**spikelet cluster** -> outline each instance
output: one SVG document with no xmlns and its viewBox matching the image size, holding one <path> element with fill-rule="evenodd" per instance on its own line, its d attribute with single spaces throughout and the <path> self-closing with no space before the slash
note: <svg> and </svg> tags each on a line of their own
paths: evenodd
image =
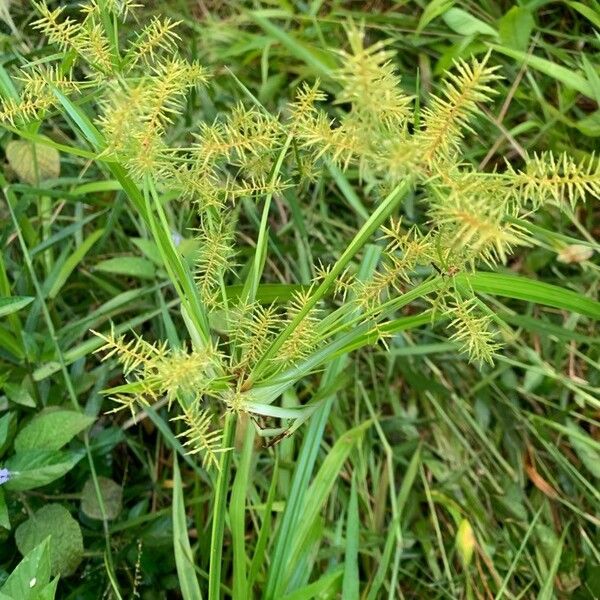
<svg viewBox="0 0 600 600">
<path fill-rule="evenodd" d="M 264 306 L 257 302 L 250 303 L 241 298 L 237 303 L 233 305 L 230 311 L 229 327 L 228 334 L 232 344 L 232 351 L 233 367 L 239 374 L 239 378 L 244 373 L 250 371 L 257 361 L 265 352 L 277 333 L 281 331 L 282 321 L 282 316 L 274 305 Z"/>
<path fill-rule="evenodd" d="M 326 159 L 344 168 L 354 165 L 370 188 L 387 192 L 407 177 L 411 179 L 424 203 L 429 220 L 424 234 L 416 225 L 404 230 L 399 222 L 386 229 L 386 243 L 379 266 L 372 278 L 350 284 L 351 296 L 359 311 L 372 317 L 388 298 L 402 294 L 415 278 L 417 269 L 429 266 L 442 275 L 473 270 L 482 264 L 490 268 L 506 262 L 516 247 L 531 243 L 525 231 L 515 222 L 541 206 L 550 204 L 563 209 L 587 197 L 600 195 L 600 164 L 593 156 L 579 163 L 564 154 L 558 157 L 548 152 L 528 158 L 521 169 L 508 165 L 504 172 L 481 173 L 462 159 L 462 143 L 465 135 L 476 135 L 475 121 L 482 111 L 481 106 L 493 100 L 499 76 L 489 53 L 481 59 L 458 60 L 444 82 L 439 95 L 431 95 L 416 122 L 411 122 L 411 98 L 405 94 L 391 61 L 392 53 L 384 43 L 365 47 L 363 30 L 352 27 L 348 31 L 349 50 L 341 53 L 343 64 L 333 77 L 341 87 L 334 100 L 346 108 L 333 118 L 319 106 L 327 97 L 315 86 L 303 85 L 291 110 L 296 136 L 315 161 Z M 457 296 L 450 276 L 439 297 L 431 299 L 452 319 L 455 339 L 459 340 L 472 359 L 487 362 L 497 349 L 486 316 L 480 313 L 474 297 Z M 450 301 L 442 294 L 449 294 L 458 301 Z"/>
<path fill-rule="evenodd" d="M 59 94 L 93 103 L 102 144 L 96 149 L 100 159 L 121 163 L 135 182 L 144 187 L 150 180 L 158 191 L 195 203 L 197 213 L 195 279 L 204 308 L 221 324 L 219 341 L 201 348 L 171 349 L 165 344 L 151 344 L 136 336 L 101 335 L 103 359 L 117 358 L 128 382 L 111 391 L 118 407 L 133 410 L 162 398 L 179 407 L 188 449 L 202 454 L 205 466 L 218 464 L 220 432 L 209 404 L 214 399 L 227 411 L 246 411 L 247 389 L 257 369 L 264 380 L 295 371 L 327 342 L 357 326 L 386 338 L 387 307 L 428 272 L 443 279 L 446 284 L 430 295 L 432 305 L 446 316 L 452 337 L 475 362 L 490 362 L 499 348 L 492 320 L 473 293 L 454 284 L 453 274 L 506 263 L 515 248 L 531 242 L 515 222 L 545 204 L 561 209 L 600 193 L 600 165 L 593 156 L 578 163 L 568 156 L 543 153 L 491 173 L 481 173 L 461 156 L 464 137 L 477 135 L 476 122 L 483 105 L 493 100 L 500 77 L 490 55 L 455 62 L 437 94 L 427 98 L 416 120 L 414 99 L 405 89 L 395 66 L 392 45 L 383 41 L 368 45 L 363 27 L 347 26 L 348 48 L 337 52 L 339 63 L 324 93 L 317 82 L 301 83 L 294 100 L 278 114 L 270 114 L 258 105 L 239 103 L 210 122 L 198 121 L 185 146 L 172 143 L 195 87 L 207 85 L 210 78 L 204 67 L 180 56 L 176 21 L 154 16 L 128 39 L 116 40 L 105 31 L 105 10 L 118 22 L 137 8 L 133 0 L 94 0 L 81 7 L 78 17 L 64 6 L 52 10 L 40 2 L 34 28 L 59 49 L 76 57 L 71 71 L 64 73 L 62 65 L 43 64 L 26 68 L 18 74 L 19 97 L 1 100 L 0 121 L 14 127 L 44 118 L 60 107 Z M 226 284 L 236 283 L 236 207 L 240 199 L 270 200 L 291 186 L 309 186 L 327 163 L 356 170 L 373 199 L 408 180 L 428 219 L 424 226 L 395 220 L 386 227 L 380 240 L 381 259 L 372 276 L 358 280 L 350 268 L 337 277 L 331 289 L 339 306 L 329 311 L 316 293 L 330 277 L 331 267 L 316 265 L 314 283 L 287 302 L 267 307 L 246 296 L 228 301 Z"/>
<path fill-rule="evenodd" d="M 450 327 L 453 332 L 450 339 L 459 343 L 473 361 L 492 364 L 494 353 L 500 349 L 495 333 L 491 327 L 491 317 L 480 313 L 477 300 L 473 298 L 465 300 L 458 298 L 453 303 L 448 305 L 447 313 L 451 320 Z"/>
<path fill-rule="evenodd" d="M 135 415 L 136 409 L 152 404 L 163 397 L 167 399 L 169 408 L 175 402 L 179 404 L 183 412 L 182 417 L 188 428 L 185 433 L 192 453 L 202 452 L 205 464 L 215 464 L 219 434 L 212 424 L 212 417 L 208 411 L 199 407 L 205 396 L 218 396 L 225 389 L 226 381 L 221 364 L 222 360 L 216 348 L 209 347 L 187 351 L 183 349 L 170 350 L 166 343 L 152 344 L 132 333 L 131 339 L 116 335 L 113 328 L 109 334 L 94 332 L 104 343 L 96 352 L 100 354 L 103 361 L 114 357 L 121 364 L 127 383 L 107 392 L 111 395 L 116 405 L 115 411 L 126 409 Z"/>
<path fill-rule="evenodd" d="M 229 450 L 221 446 L 222 430 L 214 428 L 213 419 L 209 411 L 200 407 L 198 402 L 194 402 L 189 406 L 182 407 L 182 414 L 174 419 L 175 421 L 180 420 L 185 424 L 186 428 L 182 433 L 176 436 L 185 438 L 184 445 L 190 455 L 202 453 L 202 465 L 208 468 L 213 467 L 219 469 L 218 455 Z"/>
<path fill-rule="evenodd" d="M 200 246 L 196 261 L 196 279 L 201 297 L 206 306 L 213 307 L 217 305 L 221 293 L 220 284 L 227 270 L 233 270 L 235 253 L 234 243 L 234 219 L 224 218 L 213 220 L 206 218 L 201 223 L 197 238 L 200 242 Z"/>
<path fill-rule="evenodd" d="M 320 310 L 315 307 L 307 312 L 299 322 L 296 327 L 285 341 L 275 359 L 281 366 L 293 365 L 305 358 L 318 346 L 319 342 L 318 327 Z M 295 293 L 289 305 L 287 317 L 284 326 L 293 321 L 297 320 L 298 315 L 303 312 L 309 300 L 313 290 L 310 287 L 308 290 Z"/>
</svg>

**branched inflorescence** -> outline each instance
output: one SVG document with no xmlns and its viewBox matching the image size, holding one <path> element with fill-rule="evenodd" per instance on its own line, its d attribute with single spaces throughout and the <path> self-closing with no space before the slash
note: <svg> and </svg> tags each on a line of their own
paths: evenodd
<svg viewBox="0 0 600 600">
<path fill-rule="evenodd" d="M 438 272 L 445 284 L 431 290 L 429 300 L 448 319 L 452 338 L 477 362 L 490 362 L 498 348 L 492 319 L 467 285 L 455 286 L 452 274 L 505 263 L 516 246 L 531 243 L 519 221 L 541 205 L 562 208 L 600 193 L 600 163 L 593 157 L 576 163 L 570 156 L 544 153 L 527 158 L 521 168 L 508 164 L 504 170 L 483 174 L 461 156 L 463 136 L 475 134 L 473 122 L 496 92 L 499 76 L 489 56 L 457 61 L 437 96 L 431 96 L 416 119 L 413 98 L 405 91 L 393 63 L 394 53 L 384 41 L 367 46 L 362 28 L 348 27 L 348 49 L 337 53 L 341 62 L 327 89 L 338 89 L 332 103 L 317 83 L 300 85 L 294 101 L 276 116 L 259 106 L 239 104 L 210 122 L 200 122 L 188 147 L 174 145 L 170 135 L 187 107 L 190 91 L 209 82 L 208 72 L 200 65 L 183 59 L 178 52 L 177 22 L 154 17 L 127 42 L 106 26 L 128 16 L 137 6 L 130 0 L 89 1 L 76 18 L 64 7 L 53 10 L 38 2 L 39 19 L 32 25 L 53 44 L 75 57 L 69 70 L 43 63 L 23 68 L 19 75 L 19 97 L 1 99 L 0 120 L 13 128 L 49 117 L 61 109 L 61 97 L 97 103 L 95 124 L 104 143 L 97 149 L 99 159 L 123 164 L 133 182 L 195 202 L 198 213 L 195 277 L 202 305 L 220 321 L 220 341 L 174 349 L 133 336 L 101 335 L 103 359 L 116 356 L 128 381 L 111 392 L 119 408 L 135 409 L 163 398 L 179 405 L 188 447 L 203 454 L 204 465 L 217 465 L 219 434 L 208 399 L 216 400 L 225 411 L 246 411 L 252 386 L 281 376 L 285 382 L 312 369 L 311 358 L 354 327 L 381 336 L 390 335 L 385 323 L 396 301 L 425 274 Z M 331 267 L 316 266 L 313 285 L 294 294 L 286 303 L 265 306 L 245 289 L 237 299 L 229 299 L 225 281 L 235 276 L 237 200 L 271 198 L 293 185 L 311 184 L 325 163 L 356 168 L 367 189 L 385 193 L 407 180 L 424 204 L 428 218 L 425 228 L 395 220 L 383 229 L 381 260 L 371 277 L 354 277 L 352 263 L 334 273 Z M 323 288 L 338 307 L 328 310 Z"/>
</svg>

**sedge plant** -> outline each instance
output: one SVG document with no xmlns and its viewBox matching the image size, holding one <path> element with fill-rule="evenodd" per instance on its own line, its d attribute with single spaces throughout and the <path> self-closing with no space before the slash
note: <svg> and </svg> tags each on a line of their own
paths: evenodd
<svg viewBox="0 0 600 600">
<path fill-rule="evenodd" d="M 138 411 L 165 402 L 173 419 L 183 421 L 182 440 L 189 453 L 200 455 L 203 466 L 217 474 L 215 495 L 225 496 L 235 419 L 239 414 L 278 422 L 258 434 L 275 439 L 290 434 L 316 412 L 318 400 L 293 409 L 280 405 L 280 397 L 308 376 L 320 373 L 336 359 L 363 346 L 387 340 L 403 329 L 438 321 L 475 363 L 491 363 L 501 348 L 504 325 L 477 292 L 486 288 L 480 270 L 492 272 L 505 263 L 518 247 L 534 243 L 525 225 L 532 212 L 549 205 L 561 211 L 600 193 L 600 166 L 594 158 L 579 163 L 565 154 L 540 153 L 491 172 L 478 171 L 462 154 L 464 136 L 473 135 L 484 105 L 493 101 L 501 75 L 490 54 L 455 62 L 438 95 L 431 95 L 423 107 L 404 91 L 386 42 L 367 45 L 362 27 L 347 25 L 348 49 L 338 52 L 338 65 L 326 87 L 336 91 L 333 99 L 315 81 L 301 84 L 294 99 L 277 114 L 270 113 L 254 98 L 230 107 L 211 122 L 201 121 L 184 137 L 175 135 L 190 96 L 196 88 L 210 86 L 210 75 L 202 65 L 187 60 L 179 50 L 177 23 L 156 16 L 126 39 L 118 24 L 135 16 L 136 4 L 130 0 L 94 0 L 84 5 L 76 16 L 37 2 L 38 18 L 33 25 L 59 53 L 21 66 L 14 73 L 14 94 L 1 99 L 0 121 L 15 134 L 42 144 L 52 141 L 37 134 L 43 124 L 65 118 L 88 148 L 61 146 L 64 151 L 87 152 L 118 181 L 153 236 L 179 301 L 189 340 L 180 348 L 133 333 L 94 332 L 100 339 L 99 357 L 119 361 L 125 382 L 106 391 L 116 410 Z M 264 301 L 265 271 L 269 250 L 269 224 L 273 202 L 292 188 L 300 197 L 315 184 L 324 168 L 356 169 L 374 209 L 333 264 L 314 264 L 312 284 L 283 286 L 276 301 Z M 191 268 L 180 253 L 164 205 L 174 197 L 195 205 L 197 216 L 193 228 L 200 249 Z M 261 213 L 251 258 L 241 256 L 239 236 L 240 202 L 255 201 Z M 399 217 L 401 204 L 409 195 L 424 205 L 426 223 L 410 223 Z M 378 243 L 378 259 L 369 273 L 358 270 L 366 243 Z M 215 553 L 209 581 L 211 598 L 219 595 L 218 557 Z M 222 514 L 213 523 L 213 545 L 223 538 Z M 402 312 L 409 304 L 414 308 L 409 316 Z"/>
</svg>

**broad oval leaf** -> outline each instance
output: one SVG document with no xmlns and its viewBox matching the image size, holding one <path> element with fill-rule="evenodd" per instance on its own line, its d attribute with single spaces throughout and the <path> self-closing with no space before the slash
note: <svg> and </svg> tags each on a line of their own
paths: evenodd
<svg viewBox="0 0 600 600">
<path fill-rule="evenodd" d="M 15 538 L 18 549 L 22 554 L 26 555 L 42 541 L 50 536 L 50 549 L 51 571 L 53 575 L 68 576 L 75 572 L 83 557 L 83 541 L 81 529 L 78 522 L 74 519 L 66 508 L 59 504 L 49 504 L 41 508 L 17 528 Z"/>
<path fill-rule="evenodd" d="M 32 421 L 21 430 L 15 440 L 15 451 L 19 453 L 31 450 L 58 450 L 68 443 L 72 438 L 94 422 L 94 418 L 76 411 L 57 409 L 47 409 L 34 417 Z"/>
<path fill-rule="evenodd" d="M 122 507 L 122 489 L 120 485 L 111 479 L 100 476 L 97 479 L 104 507 L 105 516 L 109 520 L 113 520 L 117 518 L 121 511 Z M 93 519 L 102 520 L 103 516 L 93 480 L 91 477 L 85 484 L 82 493 L 81 508 L 84 514 Z"/>
<path fill-rule="evenodd" d="M 33 450 L 16 454 L 7 461 L 5 465 L 10 474 L 10 479 L 4 486 L 6 490 L 23 491 L 43 486 L 61 477 L 74 467 L 84 456 L 84 452 L 72 452 L 37 450 Z"/>
<path fill-rule="evenodd" d="M 0 593 L 9 598 L 23 600 L 31 600 L 39 598 L 40 589 L 47 585 L 50 580 L 51 569 L 50 548 L 50 540 L 47 538 L 30 550 L 13 571 L 4 584 L 0 589 Z M 30 586 L 33 579 L 37 582 L 35 586 Z"/>
</svg>

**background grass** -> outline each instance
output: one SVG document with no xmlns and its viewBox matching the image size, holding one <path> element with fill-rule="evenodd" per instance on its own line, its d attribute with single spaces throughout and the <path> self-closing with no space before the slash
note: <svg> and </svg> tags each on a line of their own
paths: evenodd
<svg viewBox="0 0 600 600">
<path fill-rule="evenodd" d="M 116 363 L 99 363 L 92 353 L 101 344 L 88 330 L 135 329 L 150 339 L 167 339 L 176 344 L 184 331 L 175 295 L 145 223 L 133 212 L 112 175 L 81 157 L 62 152 L 60 177 L 36 183 L 24 181 L 6 159 L 0 217 L 0 293 L 34 299 L 18 311 L 0 316 L 1 416 L 13 415 L 4 440 L 0 437 L 2 460 L 11 455 L 14 433 L 43 407 L 73 403 L 97 419 L 89 434 L 71 443 L 89 454 L 62 478 L 38 490 L 5 493 L 12 529 L 0 528 L 0 563 L 7 574 L 19 561 L 13 530 L 33 512 L 51 501 L 63 504 L 82 526 L 85 556 L 76 573 L 60 581 L 58 598 L 140 597 L 151 599 L 208 593 L 210 553 L 222 552 L 220 579 L 212 572 L 211 593 L 240 598 L 600 598 L 599 497 L 600 466 L 598 340 L 593 318 L 494 295 L 488 301 L 512 327 L 504 333 L 506 348 L 493 367 L 475 368 L 431 324 L 394 336 L 389 348 L 363 348 L 285 394 L 284 405 L 294 407 L 316 396 L 327 399 L 304 427 L 269 449 L 243 419 L 232 432 L 233 479 L 218 481 L 186 456 L 163 409 L 149 410 L 137 424 L 126 415 L 105 414 L 113 406 L 99 391 L 123 381 Z M 596 149 L 600 132 L 600 61 L 598 57 L 600 10 L 596 2 L 327 2 L 323 1 L 149 2 L 144 13 L 160 12 L 182 21 L 181 47 L 212 70 L 213 86 L 194 95 L 172 137 L 182 139 L 199 118 L 211 120 L 222 110 L 252 94 L 271 111 L 280 109 L 301 81 L 321 78 L 325 90 L 349 18 L 366 24 L 370 40 L 389 39 L 407 91 L 425 99 L 453 60 L 490 47 L 504 77 L 495 107 L 470 141 L 466 158 L 490 170 L 534 150 L 565 151 L 580 159 Z M 333 170 L 309 190 L 294 190 L 277 199 L 271 215 L 271 245 L 264 280 L 273 283 L 309 283 L 313 261 L 333 262 L 374 208 L 356 173 Z M 593 260 L 567 265 L 556 260 L 562 244 L 579 243 L 598 250 L 598 205 L 591 199 L 571 215 L 551 210 L 536 215 L 532 231 L 539 243 L 515 256 L 505 270 L 597 298 L 598 268 Z M 40 40 L 30 31 L 31 6 L 13 2 L 2 23 L 2 66 L 40 58 Z M 122 510 L 114 520 L 92 519 L 81 506 L 81 493 L 93 470 L 122 487 Z M 193 209 L 175 198 L 164 208 L 184 255 L 194 258 Z M 259 206 L 243 201 L 239 254 L 251 258 L 260 220 Z M 71 140 L 72 128 L 57 116 L 43 133 L 59 144 L 86 147 Z M 222 516 L 223 548 L 210 547 L 214 513 Z M 402 210 L 417 219 L 422 207 L 408 200 Z M 14 133 L 3 129 L 0 144 L 5 150 Z M 369 247 L 362 258 L 364 269 L 376 247 Z"/>
</svg>

